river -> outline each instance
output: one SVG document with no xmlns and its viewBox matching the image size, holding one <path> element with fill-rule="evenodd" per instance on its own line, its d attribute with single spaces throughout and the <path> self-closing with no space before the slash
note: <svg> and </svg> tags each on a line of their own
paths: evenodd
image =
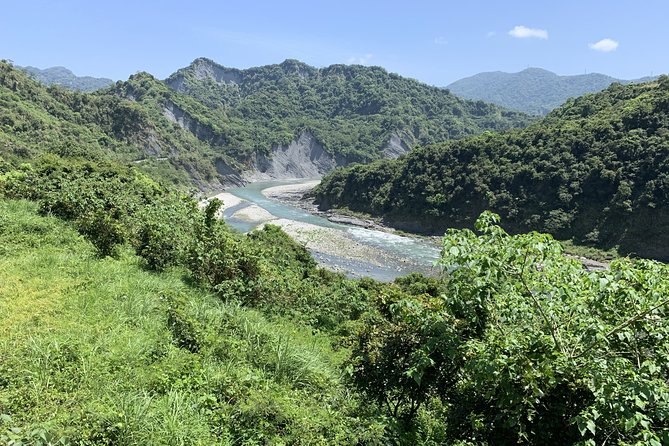
<svg viewBox="0 0 669 446">
<path fill-rule="evenodd" d="M 433 266 L 439 255 L 439 247 L 429 240 L 403 236 L 383 231 L 336 223 L 277 199 L 266 196 L 262 191 L 279 186 L 286 188 L 303 186 L 308 180 L 296 181 L 283 181 L 257 182 L 243 187 L 229 189 L 225 191 L 237 198 L 237 202 L 225 209 L 223 216 L 227 223 L 238 230 L 246 232 L 264 223 L 277 224 L 299 242 L 306 246 L 320 264 L 329 269 L 342 272 L 351 277 L 369 277 L 383 281 L 390 281 L 397 277 L 414 272 L 435 275 L 439 269 Z M 257 218 L 249 218 L 251 208 L 258 209 Z"/>
</svg>

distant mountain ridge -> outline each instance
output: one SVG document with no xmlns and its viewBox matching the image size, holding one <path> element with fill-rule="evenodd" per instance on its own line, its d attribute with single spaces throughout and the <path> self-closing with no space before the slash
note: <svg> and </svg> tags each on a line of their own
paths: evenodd
<svg viewBox="0 0 669 446">
<path fill-rule="evenodd" d="M 600 91 L 617 82 L 622 84 L 646 82 L 657 77 L 646 77 L 634 80 L 623 80 L 598 73 L 562 76 L 547 70 L 539 68 L 528 68 L 516 73 L 509 73 L 500 71 L 479 73 L 473 76 L 461 79 L 446 86 L 451 92 L 466 99 L 487 101 L 508 108 L 535 115 L 544 115 L 561 105 L 569 98 Z"/>
<path fill-rule="evenodd" d="M 42 69 L 30 66 L 18 67 L 28 73 L 31 77 L 40 82 L 47 85 L 56 84 L 72 90 L 84 92 L 91 92 L 108 86 L 114 83 L 113 79 L 103 78 L 99 78 L 88 76 L 77 76 L 70 70 L 64 67 L 59 66 Z"/>
</svg>

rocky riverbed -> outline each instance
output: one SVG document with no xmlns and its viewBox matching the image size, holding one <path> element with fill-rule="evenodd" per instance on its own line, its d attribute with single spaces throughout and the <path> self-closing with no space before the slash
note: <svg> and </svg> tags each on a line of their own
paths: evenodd
<svg viewBox="0 0 669 446">
<path fill-rule="evenodd" d="M 301 198 L 316 185 L 319 181 L 303 181 L 288 184 L 273 185 L 260 189 L 261 197 L 249 194 L 246 188 L 233 189 L 215 196 L 225 203 L 218 214 L 234 227 L 245 232 L 269 224 L 278 225 L 299 243 L 306 247 L 323 267 L 355 277 L 367 276 L 386 281 L 413 272 L 420 272 L 434 275 L 439 271 L 432 266 L 439 249 L 429 244 L 418 247 L 413 239 L 379 231 L 380 227 L 375 223 L 347 216 L 325 215 Z M 416 249 L 428 250 L 424 256 L 415 256 Z M 295 218 L 285 214 L 287 209 L 297 214 Z"/>
</svg>

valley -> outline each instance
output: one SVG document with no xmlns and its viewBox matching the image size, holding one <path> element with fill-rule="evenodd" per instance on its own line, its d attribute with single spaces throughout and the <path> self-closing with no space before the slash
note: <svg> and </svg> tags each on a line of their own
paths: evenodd
<svg viewBox="0 0 669 446">
<path fill-rule="evenodd" d="M 669 76 L 627 85 L 613 83 L 603 91 L 570 99 L 541 118 L 477 100 L 464 100 L 446 90 L 365 63 L 371 55 L 318 67 L 294 60 L 238 70 L 201 57 L 163 79 L 140 70 L 124 81 L 77 77 L 65 69 L 48 70 L 44 82 L 96 91 L 85 93 L 39 82 L 5 59 L 0 64 L 0 445 L 253 445 L 428 445 L 669 445 L 669 265 L 669 108 Z M 541 115 L 575 90 L 557 88 L 551 73 L 532 70 L 523 74 L 537 87 L 525 110 Z M 502 43 L 519 38 L 549 39 L 547 30 L 515 26 Z M 576 79 L 579 88 L 609 83 L 608 78 Z M 565 254 L 602 253 L 605 263 Z M 618 43 L 606 38 L 594 45 L 614 50 Z M 433 42 L 449 51 L 445 37 Z"/>
<path fill-rule="evenodd" d="M 220 214 L 230 226 L 244 233 L 267 224 L 277 225 L 298 242 L 307 248 L 321 266 L 351 277 L 370 277 L 376 280 L 391 281 L 398 277 L 414 272 L 435 275 L 439 271 L 433 266 L 439 256 L 439 245 L 425 240 L 397 235 L 387 232 L 334 222 L 322 217 L 311 214 L 280 199 L 286 195 L 302 195 L 317 185 L 319 180 L 285 180 L 281 181 L 251 183 L 243 187 L 228 189 L 226 193 L 215 195 L 224 202 Z"/>
</svg>

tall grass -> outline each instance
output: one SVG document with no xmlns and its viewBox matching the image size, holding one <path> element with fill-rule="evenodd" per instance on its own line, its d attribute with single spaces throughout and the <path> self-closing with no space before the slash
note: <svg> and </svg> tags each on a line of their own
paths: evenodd
<svg viewBox="0 0 669 446">
<path fill-rule="evenodd" d="M 349 444 L 374 423 L 355 416 L 359 402 L 357 396 L 346 390 L 339 367 L 347 352 L 332 350 L 332 340 L 325 334 L 313 333 L 311 328 L 281 317 L 269 319 L 260 312 L 223 301 L 183 282 L 184 272 L 177 269 L 159 274 L 142 270 L 140 261 L 128 250 L 122 250 L 117 258 L 98 259 L 92 246 L 65 223 L 54 218 L 37 216 L 35 204 L 18 201 L 0 201 L 0 443 L 28 444 L 113 444 L 123 445 L 252 444 Z M 191 336 L 198 348 L 187 349 L 180 346 L 178 335 Z M 170 325 L 170 316 L 180 318 L 178 326 Z M 179 311 L 169 312 L 177 304 Z"/>
</svg>

